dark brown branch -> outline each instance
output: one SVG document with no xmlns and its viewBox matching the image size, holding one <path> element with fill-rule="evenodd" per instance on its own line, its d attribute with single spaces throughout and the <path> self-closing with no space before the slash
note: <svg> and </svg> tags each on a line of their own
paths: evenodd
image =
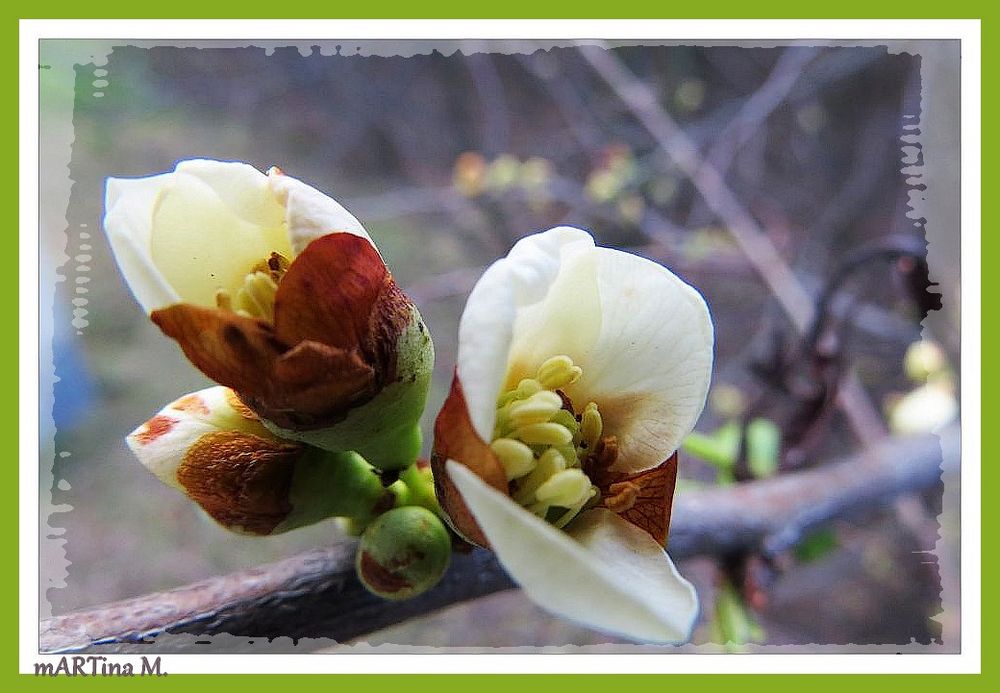
<svg viewBox="0 0 1000 693">
<path fill-rule="evenodd" d="M 297 639 L 320 638 L 344 641 L 431 611 L 514 586 L 490 554 L 482 550 L 456 555 L 444 581 L 428 593 L 408 602 L 390 603 L 370 595 L 358 584 L 353 571 L 353 543 L 327 549 L 310 551 L 274 564 L 210 579 L 167 592 L 153 594 L 45 620 L 40 625 L 40 650 L 52 652 L 99 650 L 103 652 L 254 651 L 290 650 Z M 894 498 L 939 483 L 942 471 L 956 468 L 959 454 L 958 426 L 946 430 L 939 439 L 933 436 L 889 440 L 858 456 L 805 471 L 734 486 L 678 493 L 670 539 L 670 554 L 676 558 L 724 553 L 737 549 L 779 552 L 792 546 L 808 531 L 831 520 L 886 504 Z M 208 641 L 205 636 L 221 634 L 232 636 Z M 291 639 L 275 643 L 266 640 L 277 636 Z"/>
</svg>

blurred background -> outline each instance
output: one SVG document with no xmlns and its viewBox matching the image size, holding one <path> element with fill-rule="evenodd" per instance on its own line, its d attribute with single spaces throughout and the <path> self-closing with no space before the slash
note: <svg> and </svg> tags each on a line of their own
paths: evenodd
<svg viewBox="0 0 1000 693">
<path fill-rule="evenodd" d="M 104 178 L 167 172 L 178 159 L 201 157 L 247 161 L 264 171 L 273 164 L 340 200 L 364 222 L 399 282 L 419 306 L 435 340 L 438 368 L 425 419 L 427 435 L 451 379 L 458 321 L 468 292 L 485 266 L 525 234 L 563 223 L 587 227 L 602 245 L 624 248 L 667 265 L 703 292 L 714 314 L 718 359 L 707 411 L 683 451 L 678 492 L 710 485 L 734 485 L 847 457 L 888 436 L 929 432 L 958 418 L 958 44 L 943 42 L 882 46 L 618 46 L 611 50 L 544 44 L 329 42 L 293 47 L 118 45 L 109 50 L 84 42 L 44 41 L 40 70 L 42 112 L 42 209 L 43 353 L 51 340 L 53 374 L 43 369 L 42 460 L 43 527 L 42 598 L 55 614 L 180 585 L 343 540 L 333 521 L 269 539 L 239 537 L 221 529 L 139 466 L 122 438 L 170 400 L 209 383 L 145 317 L 121 280 L 100 227 Z M 693 642 L 735 651 L 752 644 L 958 644 L 957 603 L 943 604 L 942 593 L 958 596 L 957 474 L 927 490 L 835 521 L 779 555 L 706 556 L 681 562 L 680 570 L 698 586 L 703 613 Z M 368 636 L 366 642 L 447 646 L 597 644 L 614 640 L 549 616 L 511 590 Z M 52 151 L 60 137 L 72 145 L 67 189 L 64 165 Z M 71 79 L 59 79 L 57 66 L 72 64 Z"/>
</svg>

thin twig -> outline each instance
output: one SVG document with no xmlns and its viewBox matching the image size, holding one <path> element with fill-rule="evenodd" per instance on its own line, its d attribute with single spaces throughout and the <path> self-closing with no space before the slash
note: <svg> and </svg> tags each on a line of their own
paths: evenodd
<svg viewBox="0 0 1000 693">
<path fill-rule="evenodd" d="M 581 55 L 605 81 L 653 137 L 657 144 L 693 183 L 706 204 L 725 224 L 728 231 L 753 265 L 798 332 L 805 333 L 813 322 L 815 311 L 813 300 L 786 263 L 768 236 L 735 196 L 715 166 L 704 160 L 696 147 L 674 120 L 659 104 L 654 94 L 609 49 L 581 46 Z M 881 419 L 855 375 L 849 374 L 841 385 L 838 394 L 838 403 L 860 441 L 867 446 L 884 435 Z"/>
</svg>

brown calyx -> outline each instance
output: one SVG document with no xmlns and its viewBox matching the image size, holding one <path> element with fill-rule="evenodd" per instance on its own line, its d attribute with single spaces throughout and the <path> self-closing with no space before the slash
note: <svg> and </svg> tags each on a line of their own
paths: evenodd
<svg viewBox="0 0 1000 693">
<path fill-rule="evenodd" d="M 399 337 L 411 319 L 411 304 L 394 281 L 374 247 L 367 240 L 349 233 L 333 233 L 313 241 L 286 269 L 280 256 L 268 259 L 268 271 L 280 280 L 275 298 L 273 323 L 220 309 L 180 304 L 152 312 L 152 319 L 164 333 L 178 341 L 188 358 L 210 378 L 235 390 L 243 402 L 256 413 L 282 427 L 299 430 L 324 427 L 344 418 L 350 410 L 364 404 L 396 378 L 396 348 Z"/>
<path fill-rule="evenodd" d="M 483 547 L 488 547 L 488 542 L 447 472 L 446 463 L 449 459 L 466 466 L 489 485 L 503 493 L 508 494 L 508 485 L 503 467 L 486 442 L 477 433 L 471 421 L 461 383 L 456 372 L 453 378 L 450 392 L 435 422 L 433 451 L 431 461 L 436 494 L 439 502 L 449 517 L 455 529 L 471 542 Z"/>
<path fill-rule="evenodd" d="M 304 448 L 300 445 L 268 440 L 249 434 L 236 431 L 217 431 L 202 436 L 187 451 L 177 471 L 177 479 L 189 497 L 200 505 L 211 517 L 224 526 L 259 535 L 268 535 L 286 518 L 293 508 L 288 498 L 296 463 Z"/>
</svg>

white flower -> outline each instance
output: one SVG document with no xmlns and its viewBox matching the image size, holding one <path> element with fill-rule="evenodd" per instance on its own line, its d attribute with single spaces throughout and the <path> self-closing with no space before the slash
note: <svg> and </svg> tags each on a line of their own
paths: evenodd
<svg viewBox="0 0 1000 693">
<path fill-rule="evenodd" d="M 698 609 L 694 588 L 679 575 L 664 550 L 676 471 L 676 450 L 701 413 L 709 385 L 713 355 L 713 330 L 708 310 L 700 294 L 659 264 L 623 252 L 595 246 L 592 237 L 580 229 L 561 227 L 520 240 L 506 257 L 489 267 L 471 294 L 461 321 L 457 366 L 451 393 L 436 423 L 433 461 L 438 494 L 456 529 L 470 540 L 489 547 L 530 597 L 556 614 L 641 641 L 672 642 L 687 640 Z"/>
<path fill-rule="evenodd" d="M 141 179 L 108 179 L 104 225 L 118 263 L 136 298 L 163 332 L 178 341 L 190 361 L 210 378 L 232 389 L 274 432 L 335 452 L 355 450 L 381 468 L 405 468 L 413 462 L 421 446 L 419 426 L 433 365 L 433 344 L 417 310 L 396 284 L 363 226 L 335 200 L 273 168 L 266 175 L 243 163 L 196 160 L 180 162 L 173 172 Z"/>
<path fill-rule="evenodd" d="M 180 161 L 173 172 L 141 178 L 108 178 L 106 188 L 104 225 L 116 259 L 129 286 L 146 313 L 178 303 L 215 307 L 218 290 L 224 290 L 235 298 L 252 267 L 276 252 L 291 261 L 314 240 L 332 232 L 348 232 L 374 244 L 360 222 L 335 200 L 273 167 L 266 175 L 246 163 L 199 159 Z"/>
</svg>

